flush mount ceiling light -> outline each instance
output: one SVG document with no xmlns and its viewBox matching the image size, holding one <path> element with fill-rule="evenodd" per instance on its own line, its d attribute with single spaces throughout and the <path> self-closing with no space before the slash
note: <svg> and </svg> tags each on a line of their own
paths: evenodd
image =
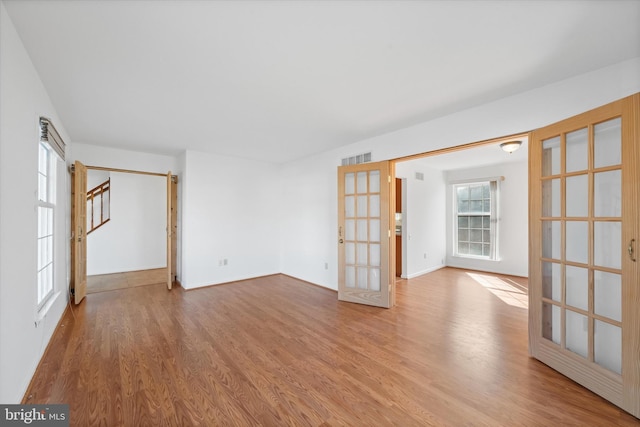
<svg viewBox="0 0 640 427">
<path fill-rule="evenodd" d="M 514 141 L 510 141 L 506 142 L 500 144 L 501 149 L 506 152 L 508 153 L 512 153 L 518 149 L 519 149 L 523 141 L 517 140 Z"/>
</svg>

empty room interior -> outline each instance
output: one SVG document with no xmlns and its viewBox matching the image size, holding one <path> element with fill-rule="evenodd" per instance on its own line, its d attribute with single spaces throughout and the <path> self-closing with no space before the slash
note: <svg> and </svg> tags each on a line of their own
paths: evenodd
<svg viewBox="0 0 640 427">
<path fill-rule="evenodd" d="M 640 1 L 212 1 L 0 0 L 0 405 L 68 405 L 70 425 L 398 425 L 638 425 L 640 414 L 640 271 L 637 260 L 640 224 Z"/>
</svg>

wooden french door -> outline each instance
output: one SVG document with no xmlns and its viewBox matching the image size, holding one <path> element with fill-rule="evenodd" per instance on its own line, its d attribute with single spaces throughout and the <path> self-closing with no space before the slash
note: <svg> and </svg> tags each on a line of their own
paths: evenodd
<svg viewBox="0 0 640 427">
<path fill-rule="evenodd" d="M 339 167 L 338 171 L 339 217 L 338 231 L 339 277 L 338 300 L 389 308 L 393 305 L 394 278 L 390 275 L 391 234 L 390 198 L 391 194 L 390 165 L 387 161 Z"/>
<path fill-rule="evenodd" d="M 634 415 L 640 418 L 640 289 L 637 248 L 639 238 L 640 158 L 640 93 L 530 133 L 529 173 L 530 193 L 530 246 L 529 335 L 531 355 Z"/>
<path fill-rule="evenodd" d="M 167 268 L 167 273 L 166 280 L 168 289 L 171 290 L 173 281 L 172 262 L 173 259 L 172 254 L 173 241 L 172 237 L 173 233 L 172 208 L 172 175 L 170 170 L 167 174 L 167 189 L 166 194 L 167 214 L 166 237 L 166 246 Z"/>
<path fill-rule="evenodd" d="M 72 208 L 71 227 L 72 231 L 71 254 L 71 289 L 73 293 L 75 304 L 79 304 L 86 295 L 87 280 L 86 259 L 87 252 L 86 233 L 86 228 L 87 220 L 86 216 L 87 198 L 87 167 L 78 161 L 75 161 L 72 171 Z"/>
<path fill-rule="evenodd" d="M 171 236 L 171 261 L 169 265 L 172 283 L 173 282 L 177 281 L 177 226 L 178 204 L 178 199 L 177 195 L 178 187 L 178 176 L 174 174 L 171 178 L 171 191 L 169 196 L 171 200 L 171 216 L 170 220 Z"/>
</svg>

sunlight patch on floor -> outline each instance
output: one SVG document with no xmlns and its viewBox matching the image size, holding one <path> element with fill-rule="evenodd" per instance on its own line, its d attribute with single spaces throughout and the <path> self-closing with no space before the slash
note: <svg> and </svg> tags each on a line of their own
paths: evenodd
<svg viewBox="0 0 640 427">
<path fill-rule="evenodd" d="M 504 302 L 512 306 L 528 309 L 528 297 L 526 288 L 523 287 L 515 282 L 500 278 L 492 275 L 473 273 L 468 272 L 467 275 L 484 287 Z"/>
</svg>

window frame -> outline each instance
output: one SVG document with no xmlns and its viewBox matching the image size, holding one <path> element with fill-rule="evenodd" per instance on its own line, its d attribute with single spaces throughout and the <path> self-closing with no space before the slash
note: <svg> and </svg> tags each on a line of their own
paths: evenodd
<svg viewBox="0 0 640 427">
<path fill-rule="evenodd" d="M 487 178 L 483 179 L 478 179 L 462 181 L 452 183 L 453 201 L 453 256 L 463 258 L 495 261 L 499 261 L 498 242 L 498 211 L 499 183 L 501 179 L 495 178 Z M 471 245 L 472 243 L 485 245 L 485 233 L 488 232 L 489 237 L 488 254 L 485 255 L 484 246 L 482 255 L 467 253 L 461 253 L 459 245 L 460 229 L 460 221 L 461 217 L 488 217 L 488 228 L 483 220 L 480 227 L 471 227 L 470 223 L 466 228 L 469 233 L 468 239 L 464 241 Z M 481 199 L 472 199 L 470 194 L 466 200 L 471 201 L 480 201 L 483 208 L 479 211 L 475 210 L 459 211 L 459 197 L 458 193 L 460 188 L 467 187 L 469 192 L 473 186 L 488 186 L 488 199 L 484 194 L 484 189 Z M 481 242 L 476 239 L 471 239 L 471 234 L 472 228 L 481 232 Z M 485 208 L 485 204 L 488 200 L 489 211 L 487 212 Z"/>
<path fill-rule="evenodd" d="M 57 155 L 55 151 L 46 141 L 40 140 L 38 146 L 38 162 L 37 221 L 37 233 L 36 300 L 38 313 L 47 304 L 54 294 L 55 290 L 55 272 L 56 218 L 56 211 Z"/>
</svg>

